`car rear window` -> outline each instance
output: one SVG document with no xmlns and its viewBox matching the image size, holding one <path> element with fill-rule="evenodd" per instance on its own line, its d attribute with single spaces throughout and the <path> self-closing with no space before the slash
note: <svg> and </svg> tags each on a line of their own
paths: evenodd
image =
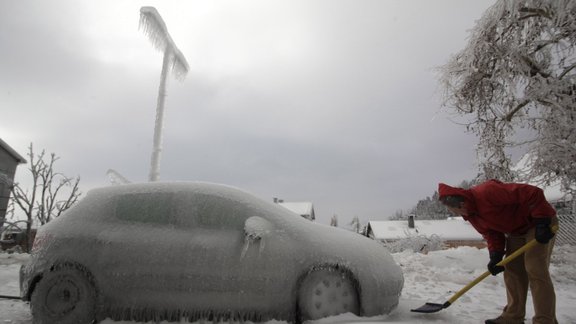
<svg viewBox="0 0 576 324">
<path fill-rule="evenodd" d="M 211 229 L 243 229 L 245 220 L 250 216 L 249 210 L 244 204 L 229 198 L 221 196 L 198 193 L 193 195 L 186 195 L 178 197 L 177 218 L 180 226 L 189 227 L 195 227 Z"/>
<path fill-rule="evenodd" d="M 116 206 L 116 217 L 122 220 L 134 222 L 165 224 L 175 224 L 174 213 L 173 195 L 170 193 L 156 193 L 135 193 L 122 195 L 118 198 Z"/>
</svg>

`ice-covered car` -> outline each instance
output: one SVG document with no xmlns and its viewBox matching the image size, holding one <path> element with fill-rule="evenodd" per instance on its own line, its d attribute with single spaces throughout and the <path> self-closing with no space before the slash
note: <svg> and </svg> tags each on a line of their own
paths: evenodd
<svg viewBox="0 0 576 324">
<path fill-rule="evenodd" d="M 39 229 L 30 260 L 21 270 L 21 298 L 30 301 L 34 323 L 91 323 L 94 319 L 135 320 L 139 321 L 221 319 L 261 321 L 272 319 L 296 322 L 349 312 L 365 317 L 388 313 L 397 306 L 403 283 L 402 271 L 385 248 L 372 240 L 352 232 L 311 222 L 272 202 L 267 202 L 241 190 L 228 186 L 206 183 L 161 183 L 131 184 L 91 190 L 79 203 L 62 215 Z"/>
</svg>

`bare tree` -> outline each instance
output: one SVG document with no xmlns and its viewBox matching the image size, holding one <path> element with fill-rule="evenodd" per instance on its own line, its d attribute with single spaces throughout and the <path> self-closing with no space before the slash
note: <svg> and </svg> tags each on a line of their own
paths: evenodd
<svg viewBox="0 0 576 324">
<path fill-rule="evenodd" d="M 31 187 L 26 189 L 21 187 L 18 183 L 14 184 L 12 195 L 14 202 L 25 215 L 27 219 L 27 227 L 26 229 L 28 240 L 26 248 L 29 252 L 31 245 L 31 231 L 33 222 L 37 222 L 41 225 L 45 224 L 54 218 L 60 215 L 77 201 L 81 194 L 79 190 L 80 177 L 70 178 L 61 173 L 55 172 L 54 165 L 59 158 L 53 153 L 47 156 L 44 149 L 39 155 L 34 153 L 32 144 L 30 144 L 28 153 L 29 161 L 29 170 L 31 175 L 32 181 Z"/>
<path fill-rule="evenodd" d="M 498 178 L 505 181 L 516 179 L 517 175 L 511 172 L 511 149 L 530 154 L 526 169 L 530 170 L 529 180 L 538 180 L 543 184 L 560 181 L 565 192 L 574 191 L 576 181 L 576 0 L 499 0 L 483 15 L 473 30 L 467 46 L 442 67 L 442 79 L 446 92 L 446 103 L 457 115 L 464 118 L 467 130 L 479 135 L 478 149 L 481 171 L 486 178 Z"/>
</svg>

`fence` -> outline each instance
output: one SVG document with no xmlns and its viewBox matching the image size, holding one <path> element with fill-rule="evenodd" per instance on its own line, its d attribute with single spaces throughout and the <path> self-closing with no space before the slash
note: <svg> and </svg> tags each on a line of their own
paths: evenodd
<svg viewBox="0 0 576 324">
<path fill-rule="evenodd" d="M 567 244 L 572 245 L 576 245 L 576 219 L 574 211 L 576 209 L 574 205 L 576 201 L 562 201 L 554 203 L 554 206 L 557 211 L 559 222 L 559 231 L 557 234 L 556 245 L 563 245 Z"/>
</svg>

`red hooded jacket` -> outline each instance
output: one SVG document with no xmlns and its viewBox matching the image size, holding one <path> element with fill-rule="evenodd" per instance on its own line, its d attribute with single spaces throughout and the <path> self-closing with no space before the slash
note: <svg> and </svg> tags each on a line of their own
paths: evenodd
<svg viewBox="0 0 576 324">
<path fill-rule="evenodd" d="M 546 200 L 542 189 L 528 184 L 505 183 L 495 180 L 490 180 L 469 189 L 452 187 L 442 183 L 439 184 L 439 198 L 451 195 L 463 196 L 467 203 L 468 216 L 464 217 L 486 239 L 489 251 L 505 252 L 505 234 L 523 234 L 529 229 L 535 226 L 534 218 L 553 218 L 556 214 L 554 209 Z"/>
</svg>

